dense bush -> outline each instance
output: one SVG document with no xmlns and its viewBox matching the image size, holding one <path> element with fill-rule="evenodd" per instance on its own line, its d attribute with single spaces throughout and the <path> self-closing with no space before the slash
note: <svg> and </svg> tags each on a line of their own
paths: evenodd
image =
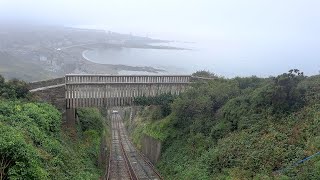
<svg viewBox="0 0 320 180">
<path fill-rule="evenodd" d="M 2 76 L 0 76 L 0 179 L 75 179 L 98 179 L 101 175 L 101 169 L 97 165 L 99 148 L 102 136 L 104 132 L 103 117 L 97 109 L 82 109 L 78 110 L 80 122 L 79 132 L 80 136 L 74 137 L 67 132 L 61 131 L 61 115 L 59 111 L 51 105 L 43 103 L 30 102 L 31 95 L 28 90 L 28 86 L 25 82 L 14 79 L 6 82 Z"/>
<path fill-rule="evenodd" d="M 192 74 L 192 76 L 199 77 L 210 78 L 214 78 L 219 77 L 215 74 L 210 72 L 211 71 L 202 70 L 200 71 L 198 71 Z"/>
<path fill-rule="evenodd" d="M 41 166 L 40 159 L 35 149 L 29 144 L 27 142 L 24 138 L 23 133 L 17 129 L 4 124 L 0 122 L 0 132 L 1 136 L 0 141 L 0 155 L 1 159 L 0 170 L 0 179 L 6 179 L 10 176 L 10 179 L 40 179 L 38 180 L 44 179 L 48 176 L 47 172 Z"/>
<path fill-rule="evenodd" d="M 17 79 L 13 79 L 6 82 L 4 78 L 0 75 L 0 98 L 12 99 L 16 99 L 25 98 L 28 96 L 29 92 L 29 88 L 27 83 L 23 81 L 21 81 Z"/>
<path fill-rule="evenodd" d="M 135 105 L 141 106 L 145 106 L 156 105 L 161 107 L 161 113 L 162 117 L 169 115 L 171 113 L 171 109 L 170 105 L 177 96 L 178 95 L 174 95 L 169 93 L 167 94 L 163 94 L 156 96 L 152 97 L 152 96 L 147 97 L 145 96 L 136 97 L 134 100 Z"/>
<path fill-rule="evenodd" d="M 292 70 L 276 77 L 264 78 L 253 77 L 226 79 L 217 77 L 213 80 L 199 81 L 185 93 L 173 100 L 171 114 L 159 121 L 147 121 L 157 112 L 148 108 L 136 117 L 141 119 L 133 135 L 140 137 L 146 134 L 162 141 L 163 145 L 161 160 L 157 165 L 163 175 L 168 179 L 320 179 L 320 156 L 297 166 L 295 162 L 320 151 L 320 76 L 305 77 L 299 70 Z M 212 73 L 200 72 L 197 74 L 210 77 Z M 134 143 L 138 143 L 137 138 Z"/>
<path fill-rule="evenodd" d="M 101 134 L 104 128 L 103 122 L 103 118 L 99 110 L 95 108 L 79 108 L 77 111 L 78 117 L 79 115 L 80 125 L 81 127 L 83 132 L 91 130 L 94 130 Z"/>
<path fill-rule="evenodd" d="M 0 105 L 0 179 L 78 179 L 98 179 L 101 173 L 99 169 L 96 165 L 97 157 L 94 153 L 99 145 L 101 137 L 101 133 L 93 133 L 89 131 L 83 132 L 84 136 L 77 139 L 73 139 L 61 131 L 61 114 L 51 105 L 43 103 L 32 103 L 16 101 L 1 100 Z M 102 122 L 102 118 L 98 120 Z"/>
<path fill-rule="evenodd" d="M 106 128 L 103 121 L 104 119 L 100 112 L 97 108 L 78 108 L 77 113 L 79 118 L 81 131 L 82 132 L 83 140 L 87 154 L 89 155 L 96 165 L 99 157 L 100 149 L 100 144 L 102 140 L 103 134 L 106 129 Z"/>
</svg>

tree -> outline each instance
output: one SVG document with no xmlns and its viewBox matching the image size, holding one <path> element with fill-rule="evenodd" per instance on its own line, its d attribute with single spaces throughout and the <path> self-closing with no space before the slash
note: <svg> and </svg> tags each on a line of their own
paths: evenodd
<svg viewBox="0 0 320 180">
<path fill-rule="evenodd" d="M 218 76 L 214 73 L 209 72 L 211 71 L 202 70 L 200 71 L 198 71 L 192 74 L 192 76 L 200 77 L 211 78 L 215 78 Z"/>
<path fill-rule="evenodd" d="M 23 81 L 16 79 L 9 80 L 8 82 L 5 82 L 4 78 L 1 76 L 0 77 L 0 96 L 7 99 L 16 99 L 25 98 L 28 96 L 29 92 L 29 88 L 27 83 Z"/>
<path fill-rule="evenodd" d="M 25 179 L 47 179 L 47 174 L 44 169 L 41 168 L 39 160 L 36 153 L 32 148 L 24 139 L 22 134 L 17 130 L 11 127 L 4 125 L 0 123 L 0 132 L 1 136 L 0 141 L 0 180 L 7 179 L 19 179 L 22 177 Z"/>
<path fill-rule="evenodd" d="M 301 81 L 305 79 L 304 73 L 299 71 L 298 69 L 291 69 L 293 70 L 289 70 L 289 73 L 285 73 L 274 78 L 273 79 L 273 91 L 270 92 L 273 94 L 267 94 L 269 95 L 265 97 L 269 97 L 275 113 L 276 112 L 286 112 L 295 110 L 300 107 L 304 104 L 304 99 L 303 97 L 305 92 L 301 89 L 298 89 L 298 85 Z"/>
</svg>

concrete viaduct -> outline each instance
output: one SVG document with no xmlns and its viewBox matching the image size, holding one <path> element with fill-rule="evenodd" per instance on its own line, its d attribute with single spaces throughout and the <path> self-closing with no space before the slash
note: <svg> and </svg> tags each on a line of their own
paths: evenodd
<svg viewBox="0 0 320 180">
<path fill-rule="evenodd" d="M 186 89 L 190 82 L 190 76 L 181 75 L 177 76 L 149 76 L 133 75 L 129 76 L 123 75 L 66 75 L 65 79 L 66 83 L 66 108 L 89 107 L 102 107 L 125 106 L 129 106 L 133 105 L 134 98 L 140 96 L 154 96 L 165 93 L 178 94 Z"/>
<path fill-rule="evenodd" d="M 66 115 L 65 119 L 68 121 L 74 117 L 75 109 L 81 107 L 100 107 L 129 106 L 134 105 L 134 97 L 145 96 L 155 96 L 166 93 L 178 94 L 186 90 L 190 84 L 193 77 L 189 75 L 111 75 L 83 74 L 69 74 L 64 77 L 50 80 L 30 83 L 30 91 L 36 95 L 41 99 L 54 105 Z"/>
</svg>

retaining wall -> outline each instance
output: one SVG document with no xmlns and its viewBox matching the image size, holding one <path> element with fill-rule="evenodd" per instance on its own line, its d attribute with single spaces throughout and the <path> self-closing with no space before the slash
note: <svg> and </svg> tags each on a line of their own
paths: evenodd
<svg viewBox="0 0 320 180">
<path fill-rule="evenodd" d="M 54 106 L 62 112 L 64 112 L 66 108 L 65 93 L 65 88 L 64 86 L 60 86 L 60 87 L 51 88 L 37 91 L 35 92 L 31 92 L 35 95 L 40 99 L 43 101 L 53 104 Z"/>
<path fill-rule="evenodd" d="M 142 138 L 141 146 L 141 150 L 144 155 L 154 164 L 155 164 L 159 161 L 161 153 L 161 146 L 162 146 L 160 141 L 153 138 L 149 136 L 144 135 Z"/>
<path fill-rule="evenodd" d="M 43 87 L 51 86 L 61 84 L 65 84 L 65 77 L 60 77 L 62 78 L 57 78 L 43 81 L 31 82 L 29 83 L 30 89 L 35 89 Z"/>
</svg>

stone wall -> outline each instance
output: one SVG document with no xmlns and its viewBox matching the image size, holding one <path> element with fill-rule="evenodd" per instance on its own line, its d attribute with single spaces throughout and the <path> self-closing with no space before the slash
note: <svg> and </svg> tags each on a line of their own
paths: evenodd
<svg viewBox="0 0 320 180">
<path fill-rule="evenodd" d="M 29 83 L 30 89 L 35 89 L 43 87 L 51 86 L 61 84 L 65 84 L 65 77 L 60 77 L 62 78 L 58 78 L 42 81 L 33 82 Z"/>
<path fill-rule="evenodd" d="M 33 92 L 32 93 L 42 101 L 47 102 L 52 104 L 58 109 L 62 112 L 64 112 L 66 108 L 65 107 L 65 86 L 59 86 L 61 87 L 50 88 Z"/>
<path fill-rule="evenodd" d="M 55 106 L 62 114 L 62 116 L 63 126 L 67 128 L 75 128 L 76 120 L 76 109 L 74 108 L 66 109 L 65 90 L 65 86 L 58 86 L 60 87 L 49 88 L 32 92 L 32 94 L 33 94 L 41 101 L 49 103 Z"/>
</svg>

